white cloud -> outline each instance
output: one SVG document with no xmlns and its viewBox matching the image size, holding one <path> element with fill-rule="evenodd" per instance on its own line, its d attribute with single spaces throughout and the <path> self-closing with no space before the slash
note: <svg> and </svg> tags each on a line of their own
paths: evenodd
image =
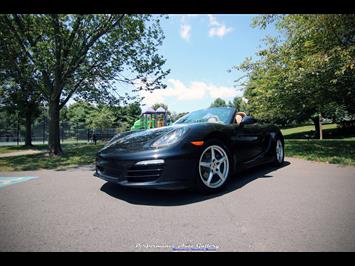
<svg viewBox="0 0 355 266">
<path fill-rule="evenodd" d="M 209 14 L 207 15 L 208 19 L 208 25 L 209 29 L 208 34 L 211 38 L 216 36 L 221 38 L 232 31 L 233 31 L 233 27 L 227 27 L 223 21 L 218 21 L 217 17 L 215 15 Z M 190 40 L 192 28 L 191 23 L 189 23 L 190 19 L 192 19 L 199 16 L 200 15 L 190 14 L 188 15 L 182 15 L 181 17 L 180 32 L 180 37 L 186 41 L 188 42 Z"/>
<path fill-rule="evenodd" d="M 191 26 L 187 24 L 182 24 L 180 28 L 180 34 L 181 38 L 187 41 L 189 41 L 191 34 Z"/>
<path fill-rule="evenodd" d="M 235 88 L 225 87 L 220 87 L 212 85 L 207 89 L 209 89 L 209 93 L 212 99 L 213 98 L 228 98 L 237 96 L 237 92 Z"/>
<path fill-rule="evenodd" d="M 210 28 L 209 32 L 209 36 L 211 37 L 215 36 L 222 37 L 233 30 L 234 29 L 230 27 L 226 27 L 224 24 L 218 27 L 214 27 Z"/>
<path fill-rule="evenodd" d="M 154 105 L 156 103 L 165 103 L 164 97 L 160 94 L 156 92 L 158 91 L 156 90 L 152 92 L 146 91 L 140 91 L 140 96 L 144 97 L 142 103 L 147 105 L 150 106 Z"/>
<path fill-rule="evenodd" d="M 210 26 L 219 26 L 220 24 L 217 20 L 216 16 L 210 14 L 208 15 L 209 21 Z"/>
<path fill-rule="evenodd" d="M 145 97 L 142 103 L 149 105 L 152 105 L 159 102 L 163 103 L 167 103 L 166 100 L 171 97 L 177 101 L 194 101 L 206 99 L 208 104 L 218 97 L 225 99 L 228 98 L 232 98 L 236 96 L 241 96 L 242 93 L 232 87 L 219 86 L 212 84 L 208 84 L 204 82 L 198 81 L 192 81 L 188 87 L 182 81 L 175 79 L 169 79 L 168 82 L 169 86 L 165 89 L 159 89 L 152 92 L 144 91 L 140 91 L 140 96 Z"/>
<path fill-rule="evenodd" d="M 209 32 L 209 36 L 212 37 L 216 36 L 221 37 L 222 37 L 233 30 L 233 29 L 234 28 L 225 26 L 225 24 L 218 21 L 216 16 L 212 15 L 208 15 L 209 21 L 209 25 L 210 27 Z"/>
<path fill-rule="evenodd" d="M 173 79 L 169 79 L 168 82 L 173 86 L 169 86 L 161 93 L 165 96 L 172 96 L 176 98 L 178 100 L 186 101 L 191 100 L 195 100 L 203 98 L 205 95 L 205 91 L 203 87 L 199 86 L 193 86 L 188 87 L 179 80 Z"/>
</svg>

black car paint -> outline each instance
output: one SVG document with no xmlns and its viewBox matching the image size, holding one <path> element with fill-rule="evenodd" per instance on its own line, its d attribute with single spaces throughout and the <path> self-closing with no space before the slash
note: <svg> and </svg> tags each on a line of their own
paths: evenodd
<svg viewBox="0 0 355 266">
<path fill-rule="evenodd" d="M 269 162 L 273 160 L 273 151 L 275 147 L 275 140 L 276 136 L 280 136 L 283 142 L 282 134 L 279 129 L 275 126 L 263 124 L 257 121 L 254 123 L 243 123 L 239 126 L 233 122 L 235 113 L 234 111 L 229 124 L 207 123 L 179 124 L 167 127 L 133 132 L 127 132 L 113 139 L 110 144 L 103 148 L 97 153 L 96 164 L 97 166 L 95 175 L 107 181 L 114 182 L 126 186 L 147 188 L 168 189 L 179 189 L 188 188 L 194 186 L 198 169 L 198 163 L 200 155 L 206 147 L 204 146 L 194 146 L 190 141 L 205 141 L 209 139 L 217 139 L 223 142 L 229 151 L 231 157 L 232 173 L 260 164 Z M 181 140 L 174 144 L 166 147 L 158 148 L 154 148 L 150 145 L 164 134 L 165 134 L 179 127 L 188 127 L 187 131 Z M 152 159 L 165 159 L 164 165 L 158 166 L 152 170 L 146 168 L 137 169 L 136 162 Z M 130 173 L 145 173 L 139 178 L 132 178 Z M 157 175 L 157 179 L 152 177 Z"/>
</svg>

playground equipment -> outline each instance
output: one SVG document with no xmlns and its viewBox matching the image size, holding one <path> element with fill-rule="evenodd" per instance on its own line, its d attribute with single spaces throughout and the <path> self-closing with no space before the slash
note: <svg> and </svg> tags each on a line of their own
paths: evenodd
<svg viewBox="0 0 355 266">
<path fill-rule="evenodd" d="M 155 110 L 151 107 L 146 107 L 142 112 L 139 120 L 135 121 L 134 125 L 131 128 L 131 130 L 135 130 L 146 129 L 161 127 L 168 125 L 168 121 L 167 112 L 164 108 L 160 107 L 156 110 Z"/>
<path fill-rule="evenodd" d="M 156 110 L 156 117 L 157 127 L 162 127 L 167 125 L 167 112 L 164 108 L 160 107 Z"/>
<path fill-rule="evenodd" d="M 144 128 L 148 129 L 150 128 L 154 128 L 155 126 L 155 115 L 156 111 L 152 108 L 151 107 L 147 107 L 143 112 L 142 110 L 141 119 L 141 124 Z"/>
</svg>

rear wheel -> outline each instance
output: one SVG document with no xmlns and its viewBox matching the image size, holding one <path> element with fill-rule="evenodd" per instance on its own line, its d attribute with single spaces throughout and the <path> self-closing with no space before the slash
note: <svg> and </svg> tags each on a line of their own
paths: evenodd
<svg viewBox="0 0 355 266">
<path fill-rule="evenodd" d="M 280 137 L 277 137 L 276 142 L 274 153 L 274 164 L 279 166 L 283 164 L 284 160 L 284 146 L 283 142 Z"/>
<path fill-rule="evenodd" d="M 214 193 L 220 191 L 225 185 L 231 173 L 231 163 L 228 150 L 223 143 L 217 140 L 213 140 L 207 142 L 203 151 L 200 156 L 198 167 L 197 184 L 197 188 L 200 192 L 205 193 Z"/>
</svg>

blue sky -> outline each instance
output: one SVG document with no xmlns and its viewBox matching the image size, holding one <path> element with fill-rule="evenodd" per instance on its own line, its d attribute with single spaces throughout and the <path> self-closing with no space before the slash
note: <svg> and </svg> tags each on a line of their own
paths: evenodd
<svg viewBox="0 0 355 266">
<path fill-rule="evenodd" d="M 236 96 L 242 96 L 242 91 L 234 87 L 234 80 L 244 74 L 234 71 L 230 72 L 226 71 L 233 66 L 242 63 L 247 56 L 255 57 L 255 53 L 263 46 L 262 39 L 269 35 L 275 36 L 277 33 L 272 25 L 265 30 L 251 27 L 251 20 L 255 15 L 240 15 L 170 15 L 168 20 L 162 19 L 161 24 L 165 37 L 163 44 L 160 48 L 160 52 L 167 60 L 165 67 L 171 69 L 171 73 L 166 78 L 167 89 L 154 91 L 153 93 L 141 92 L 141 96 L 145 97 L 142 103 L 149 105 L 159 102 L 166 103 L 171 111 L 180 112 L 189 112 L 198 109 L 208 107 L 215 98 L 219 97 L 227 101 L 231 100 Z"/>
</svg>

